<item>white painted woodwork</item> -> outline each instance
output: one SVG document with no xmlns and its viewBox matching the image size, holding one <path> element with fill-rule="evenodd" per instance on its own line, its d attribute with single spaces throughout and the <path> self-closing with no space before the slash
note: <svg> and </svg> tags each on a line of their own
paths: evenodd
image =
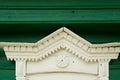
<svg viewBox="0 0 120 80">
<path fill-rule="evenodd" d="M 24 60 L 18 60 L 20 61 L 16 60 L 16 80 L 27 80 L 25 79 L 26 73 L 26 61 Z"/>
<path fill-rule="evenodd" d="M 39 41 L 35 43 L 20 43 L 4 42 L 0 42 L 0 47 L 3 47 L 8 60 L 15 60 L 16 62 L 16 80 L 61 80 L 109 80 L 109 61 L 112 59 L 117 59 L 120 52 L 120 43 L 118 42 L 114 43 L 100 44 L 92 44 L 89 42 L 85 40 L 71 31 L 64 27 L 62 27 L 62 28 L 52 33 L 46 37 Z"/>
</svg>

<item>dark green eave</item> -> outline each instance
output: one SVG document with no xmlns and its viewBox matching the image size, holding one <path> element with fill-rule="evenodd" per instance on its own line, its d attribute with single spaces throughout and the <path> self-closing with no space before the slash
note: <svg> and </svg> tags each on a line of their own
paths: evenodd
<svg viewBox="0 0 120 80">
<path fill-rule="evenodd" d="M 0 42 L 5 42 L 3 41 L 8 42 L 35 42 L 41 39 L 58 29 L 62 27 L 66 27 L 71 30 L 75 33 L 92 43 L 101 43 L 116 42 L 120 42 L 120 23 L 80 23 L 78 24 L 73 23 L 69 24 L 0 24 Z"/>
</svg>

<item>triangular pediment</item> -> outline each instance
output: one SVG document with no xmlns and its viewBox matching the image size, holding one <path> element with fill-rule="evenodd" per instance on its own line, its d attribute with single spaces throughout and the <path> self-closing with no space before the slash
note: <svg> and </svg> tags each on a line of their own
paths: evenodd
<svg viewBox="0 0 120 80">
<path fill-rule="evenodd" d="M 41 60 L 50 56 L 56 52 L 57 51 L 63 49 L 74 55 L 79 58 L 80 58 L 85 61 L 96 61 L 105 60 L 116 59 L 118 55 L 119 54 L 116 54 L 120 52 L 120 43 L 116 43 L 102 44 L 92 44 L 81 37 L 74 33 L 68 29 L 64 27 L 61 28 L 47 36 L 41 40 L 35 43 L 5 43 L 1 43 L 4 47 L 4 49 L 8 59 L 15 60 L 21 60 L 19 59 L 26 60 L 30 60 L 34 61 Z"/>
<path fill-rule="evenodd" d="M 59 38 L 60 40 L 60 38 L 64 38 L 68 39 L 68 40 L 73 42 L 76 43 L 80 42 L 87 45 L 88 46 L 93 45 L 91 43 L 81 37 L 74 33 L 70 30 L 64 27 L 61 28 L 47 36 L 41 40 L 40 40 L 35 44 L 40 44 L 45 42 L 46 41 L 55 40 Z"/>
</svg>

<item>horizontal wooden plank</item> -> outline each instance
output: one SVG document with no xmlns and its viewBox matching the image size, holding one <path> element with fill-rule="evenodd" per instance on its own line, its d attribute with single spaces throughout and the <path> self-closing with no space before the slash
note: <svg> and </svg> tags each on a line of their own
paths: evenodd
<svg viewBox="0 0 120 80">
<path fill-rule="evenodd" d="M 49 0 L 51 1 L 47 0 L 28 0 L 30 1 L 26 0 L 20 0 L 18 1 L 14 0 L 8 1 L 10 0 L 0 0 L 0 7 L 3 8 L 120 8 L 120 0 L 56 0 L 58 1 L 54 0 Z"/>
<path fill-rule="evenodd" d="M 100 23 L 100 22 L 104 23 L 108 22 L 106 23 L 117 23 L 115 22 L 119 23 L 120 22 L 120 18 L 119 13 L 120 15 L 120 9 L 94 9 L 96 10 L 92 9 L 80 10 L 76 10 L 72 9 L 74 10 L 0 10 L 0 23 L 26 23 L 24 22 L 29 23 Z"/>
</svg>

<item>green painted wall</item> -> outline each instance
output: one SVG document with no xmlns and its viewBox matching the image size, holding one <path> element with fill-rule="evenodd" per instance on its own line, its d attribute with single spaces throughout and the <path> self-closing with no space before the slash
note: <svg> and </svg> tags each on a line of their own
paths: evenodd
<svg viewBox="0 0 120 80">
<path fill-rule="evenodd" d="M 109 65 L 110 75 L 110 80 L 120 80 L 120 74 L 119 76 L 120 72 L 120 54 L 117 60 L 111 60 L 110 65 L 109 63 L 110 67 Z"/>
<path fill-rule="evenodd" d="M 12 62 L 8 61 L 7 60 L 4 52 L 3 49 L 0 49 L 0 80 L 15 80 L 15 64 L 12 60 Z"/>
</svg>

